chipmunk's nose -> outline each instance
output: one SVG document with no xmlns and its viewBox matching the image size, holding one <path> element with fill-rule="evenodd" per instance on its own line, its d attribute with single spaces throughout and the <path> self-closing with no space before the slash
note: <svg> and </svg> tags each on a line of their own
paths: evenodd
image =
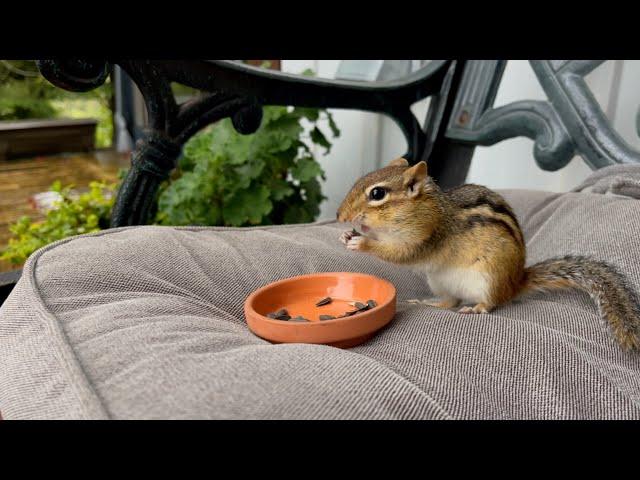
<svg viewBox="0 0 640 480">
<path fill-rule="evenodd" d="M 337 219 L 339 222 L 348 223 L 358 222 L 362 220 L 362 213 L 355 214 L 351 208 L 346 207 L 340 207 L 337 212 Z"/>
</svg>

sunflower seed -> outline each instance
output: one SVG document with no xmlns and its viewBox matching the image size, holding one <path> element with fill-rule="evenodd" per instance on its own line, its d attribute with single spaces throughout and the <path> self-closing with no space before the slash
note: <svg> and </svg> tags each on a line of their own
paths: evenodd
<svg viewBox="0 0 640 480">
<path fill-rule="evenodd" d="M 293 318 L 289 321 L 294 322 L 308 322 L 309 320 L 301 316 L 298 316 Z"/>
<path fill-rule="evenodd" d="M 352 302 L 348 302 L 348 304 L 354 307 L 359 310 L 365 310 L 369 308 L 368 304 L 363 303 L 358 301 L 350 301 Z"/>
<path fill-rule="evenodd" d="M 337 318 L 335 316 L 327 315 L 320 315 L 319 318 L 321 320 L 328 320 Z"/>
<path fill-rule="evenodd" d="M 374 300 L 371 299 L 367 301 L 367 306 L 368 304 L 369 308 L 375 308 L 377 306 L 377 302 Z"/>
<path fill-rule="evenodd" d="M 289 320 L 290 318 L 286 309 L 282 309 L 278 310 L 278 311 L 267 314 L 267 317 L 273 319 L 285 320 Z M 288 317 L 289 318 L 284 318 L 284 317 Z"/>
<path fill-rule="evenodd" d="M 332 302 L 332 298 L 331 297 L 327 297 L 320 300 L 316 303 L 317 308 L 318 307 L 329 304 Z"/>
</svg>

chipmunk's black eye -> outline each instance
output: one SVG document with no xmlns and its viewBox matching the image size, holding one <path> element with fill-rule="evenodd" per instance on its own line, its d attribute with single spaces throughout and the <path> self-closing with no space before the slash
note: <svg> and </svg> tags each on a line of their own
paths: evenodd
<svg viewBox="0 0 640 480">
<path fill-rule="evenodd" d="M 370 191 L 369 196 L 370 200 L 380 200 L 384 198 L 386 194 L 387 193 L 385 189 L 381 187 L 375 187 Z"/>
</svg>

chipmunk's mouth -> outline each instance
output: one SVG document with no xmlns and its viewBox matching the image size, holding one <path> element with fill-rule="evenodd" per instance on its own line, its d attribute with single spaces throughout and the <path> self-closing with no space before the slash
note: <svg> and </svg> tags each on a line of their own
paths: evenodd
<svg viewBox="0 0 640 480">
<path fill-rule="evenodd" d="M 354 222 L 356 223 L 353 223 L 354 230 L 360 235 L 368 237 L 373 239 L 377 239 L 377 237 L 374 230 L 370 227 L 364 224 L 358 222 Z"/>
</svg>

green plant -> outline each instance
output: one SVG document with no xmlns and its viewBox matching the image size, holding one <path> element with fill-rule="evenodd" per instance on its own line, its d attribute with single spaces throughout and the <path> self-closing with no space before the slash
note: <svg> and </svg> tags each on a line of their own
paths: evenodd
<svg viewBox="0 0 640 480">
<path fill-rule="evenodd" d="M 177 170 L 169 181 L 162 186 L 157 197 L 155 223 L 166 225 L 221 225 L 236 226 L 310 222 L 316 218 L 323 198 L 319 178 L 324 178 L 323 169 L 315 159 L 313 145 L 322 147 L 326 155 L 333 145 L 320 127 L 325 122 L 333 137 L 338 137 L 340 132 L 329 112 L 318 109 L 268 106 L 263 109 L 263 120 L 257 132 L 251 135 L 241 135 L 236 132 L 228 118 L 196 134 L 186 145 Z M 0 259 L 22 264 L 32 252 L 52 242 L 74 235 L 97 231 L 108 226 L 118 185 L 99 182 L 91 182 L 89 192 L 74 196 L 71 185 L 63 186 L 57 181 L 51 188 L 61 196 L 55 208 L 47 212 L 45 220 L 35 221 L 29 217 L 23 217 L 9 228 L 14 236 L 0 255 Z M 125 171 L 121 170 L 118 176 L 122 182 Z"/>
<path fill-rule="evenodd" d="M 211 225 L 240 226 L 311 222 L 318 216 L 320 203 L 324 200 L 319 179 L 324 177 L 324 171 L 315 158 L 312 144 L 324 147 L 326 155 L 333 145 L 318 125 L 326 120 L 333 137 L 337 137 L 340 133 L 330 113 L 320 109 L 268 106 L 264 108 L 262 124 L 253 135 L 241 135 L 236 132 L 228 118 L 196 135 L 185 145 L 178 170 L 172 181 L 164 186 L 159 195 L 156 222 L 165 225 Z M 310 122 L 310 131 L 308 137 L 304 135 L 303 121 Z"/>
<path fill-rule="evenodd" d="M 99 182 L 91 182 L 88 193 L 74 194 L 71 185 L 63 187 L 58 181 L 52 185 L 51 190 L 58 193 L 60 197 L 55 203 L 54 208 L 48 211 L 44 220 L 36 221 L 26 215 L 10 226 L 10 231 L 14 236 L 0 255 L 0 259 L 9 261 L 14 264 L 21 264 L 36 250 L 50 243 L 70 236 L 94 232 L 108 227 L 111 209 L 115 198 L 116 185 Z"/>
</svg>

